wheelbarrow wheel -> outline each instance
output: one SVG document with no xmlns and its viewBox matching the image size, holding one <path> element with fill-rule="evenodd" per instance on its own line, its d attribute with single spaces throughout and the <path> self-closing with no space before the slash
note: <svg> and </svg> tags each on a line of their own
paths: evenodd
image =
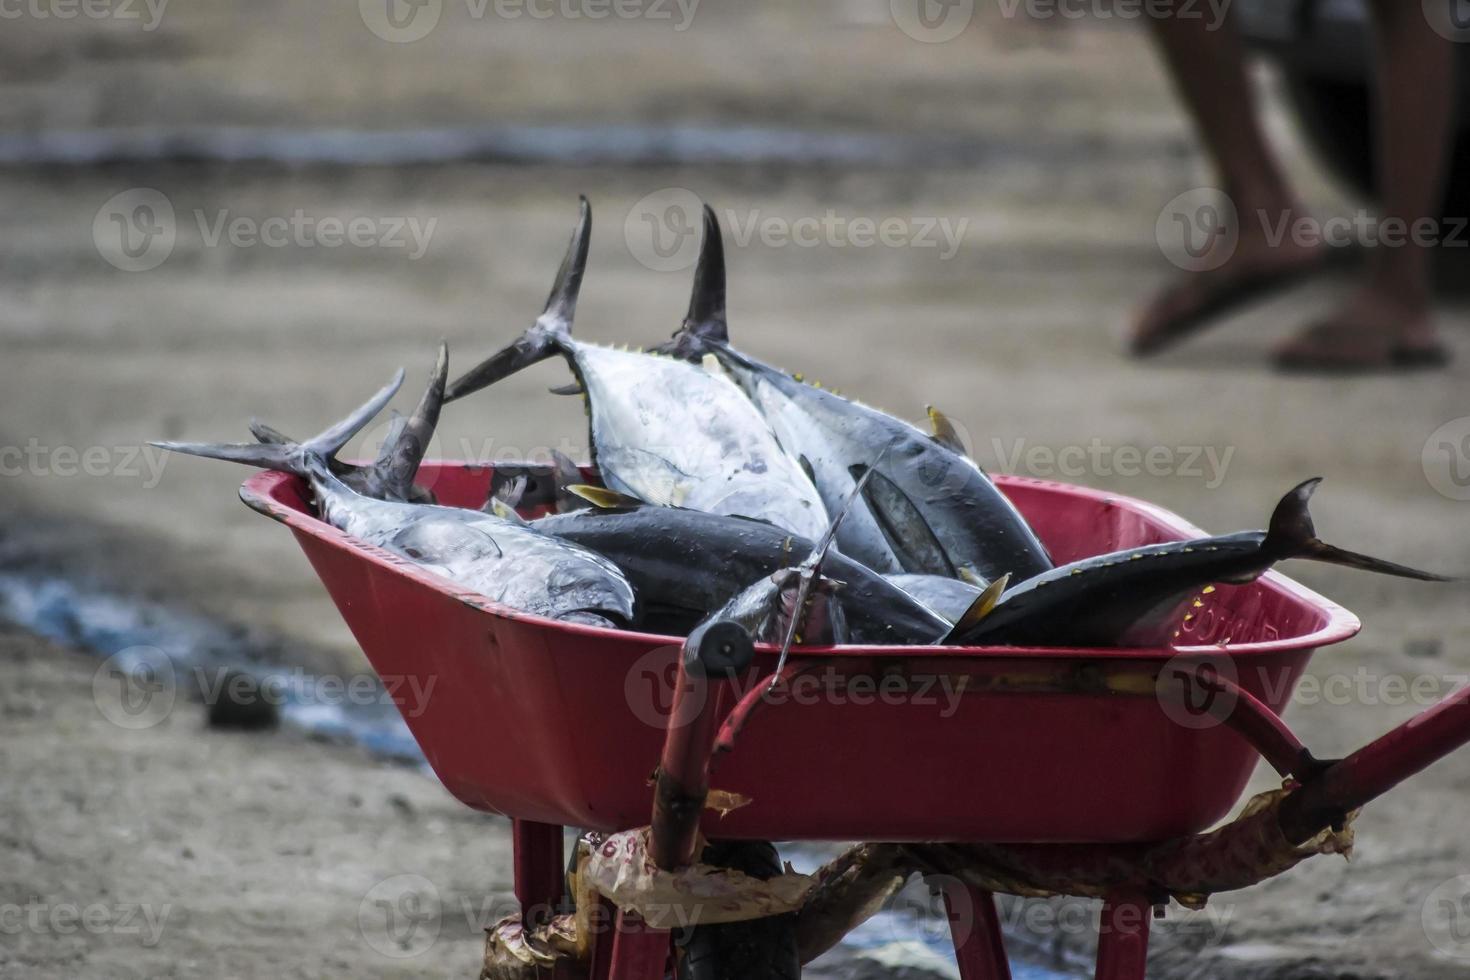
<svg viewBox="0 0 1470 980">
<path fill-rule="evenodd" d="M 797 952 L 794 913 L 741 922 L 693 927 L 684 931 L 679 940 L 682 951 L 679 976 L 691 980 L 799 980 L 801 969 Z M 771 843 L 760 841 L 725 841 L 710 843 L 702 854 L 702 863 L 734 869 L 763 880 L 781 873 L 782 865 L 776 848 Z"/>
</svg>

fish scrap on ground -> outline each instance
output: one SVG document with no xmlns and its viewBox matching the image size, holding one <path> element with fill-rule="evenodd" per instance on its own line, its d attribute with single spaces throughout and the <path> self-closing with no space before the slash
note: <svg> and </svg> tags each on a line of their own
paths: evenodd
<svg viewBox="0 0 1470 980">
<path fill-rule="evenodd" d="M 1418 580 L 1447 581 L 1446 577 L 1340 549 L 1318 540 L 1306 504 L 1320 480 L 1305 480 L 1280 500 L 1266 529 L 1144 546 L 1057 565 L 1018 509 L 966 453 L 943 414 L 929 409 L 932 433 L 738 351 L 729 341 L 723 242 L 715 214 L 708 206 L 688 315 L 671 339 L 647 350 L 617 349 L 574 339 L 571 329 L 589 252 L 592 209 L 582 197 L 578 222 L 542 313 L 522 335 L 447 386 L 447 348 L 442 345 L 426 391 L 411 416 L 395 418 L 376 460 L 365 466 L 338 461 L 335 454 L 387 404 L 402 382 L 403 372 L 343 421 L 300 444 L 258 420 L 250 425 L 256 444 L 155 442 L 165 449 L 291 473 L 307 482 L 318 516 L 335 527 L 512 609 L 561 621 L 682 636 L 730 623 L 756 642 L 795 645 L 950 645 L 1092 647 L 1168 642 L 1190 597 L 1214 584 L 1251 582 L 1281 560 L 1301 558 Z M 549 469 L 499 466 L 483 509 L 443 506 L 414 481 L 442 407 L 558 354 L 566 360 L 576 383 L 555 392 L 580 394 L 587 408 L 594 484 L 565 456 Z M 539 509 L 525 494 L 532 471 L 550 478 Z"/>
</svg>

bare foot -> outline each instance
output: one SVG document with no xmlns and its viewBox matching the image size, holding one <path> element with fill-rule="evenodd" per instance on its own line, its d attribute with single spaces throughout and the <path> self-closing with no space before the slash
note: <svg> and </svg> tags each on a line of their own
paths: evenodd
<svg viewBox="0 0 1470 980">
<path fill-rule="evenodd" d="M 1154 354 L 1243 305 L 1298 282 L 1322 269 L 1328 253 L 1322 245 L 1307 245 L 1284 238 L 1274 244 L 1248 222 L 1229 257 L 1216 268 L 1188 273 L 1153 296 L 1136 316 L 1129 343 L 1130 353 L 1140 357 Z"/>
<path fill-rule="evenodd" d="M 1283 370 L 1302 372 L 1345 373 L 1439 367 L 1449 362 L 1449 354 L 1438 338 L 1427 303 L 1407 303 L 1372 286 L 1365 286 L 1350 300 L 1324 319 L 1315 323 L 1276 350 L 1275 363 Z"/>
</svg>

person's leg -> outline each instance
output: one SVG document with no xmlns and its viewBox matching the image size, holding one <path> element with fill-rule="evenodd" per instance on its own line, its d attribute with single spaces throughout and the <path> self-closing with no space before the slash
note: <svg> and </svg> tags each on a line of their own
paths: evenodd
<svg viewBox="0 0 1470 980">
<path fill-rule="evenodd" d="M 1285 218 L 1289 221 L 1303 213 L 1260 127 L 1256 97 L 1246 71 L 1244 46 L 1231 21 L 1215 24 L 1202 17 L 1150 17 L 1150 22 L 1176 86 L 1194 120 L 1227 195 L 1235 206 L 1240 233 L 1232 254 L 1216 268 L 1188 274 L 1150 299 L 1134 321 L 1131 343 L 1135 353 L 1146 354 L 1161 347 L 1203 321 L 1207 314 L 1223 313 L 1234 296 L 1243 297 L 1265 285 L 1286 279 L 1319 262 L 1321 250 L 1293 242 L 1289 235 L 1272 245 L 1267 232 Z"/>
<path fill-rule="evenodd" d="M 1375 175 L 1380 204 L 1380 238 L 1392 230 L 1400 241 L 1391 245 L 1380 242 L 1371 250 L 1370 275 L 1348 303 L 1278 350 L 1279 360 L 1289 368 L 1377 367 L 1403 360 L 1443 360 L 1431 317 L 1432 249 L 1413 241 L 1414 223 L 1438 218 L 1452 118 L 1454 79 L 1454 44 L 1431 29 L 1420 4 L 1396 0 L 1374 0 L 1371 4 L 1377 32 L 1377 61 L 1375 101 Z"/>
</svg>

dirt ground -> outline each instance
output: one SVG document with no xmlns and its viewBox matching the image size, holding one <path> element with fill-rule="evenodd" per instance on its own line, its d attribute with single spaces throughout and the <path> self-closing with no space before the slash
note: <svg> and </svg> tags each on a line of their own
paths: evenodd
<svg viewBox="0 0 1470 980">
<path fill-rule="evenodd" d="M 19 18 L 0 32 L 0 139 L 29 145 L 56 133 L 118 127 L 338 127 L 392 131 L 486 124 L 762 125 L 825 133 L 958 138 L 974 148 L 973 166 L 715 167 L 485 164 L 359 169 L 207 164 L 36 165 L 0 169 L 0 555 L 7 569 L 64 574 L 278 635 L 281 659 L 339 672 L 363 669 L 360 653 L 288 534 L 238 504 L 242 468 L 153 455 L 148 438 L 240 439 L 253 415 L 295 434 L 323 428 L 403 365 L 410 379 L 395 405 L 407 409 L 442 337 L 459 368 L 520 332 L 539 310 L 583 191 L 595 206 L 594 246 L 576 330 L 588 339 L 648 343 L 675 329 L 687 301 L 688 267 L 664 270 L 644 227 L 648 197 L 687 188 L 717 206 L 730 229 L 827 217 L 966 229 L 956 245 L 862 246 L 839 236 L 813 248 L 760 235 L 729 244 L 732 330 L 740 346 L 911 418 L 932 402 L 957 419 L 986 468 L 1084 483 L 1156 501 L 1213 530 L 1259 526 L 1282 491 L 1307 476 L 1327 477 L 1313 510 L 1325 539 L 1445 572 L 1466 572 L 1470 508 L 1454 479 L 1455 446 L 1469 432 L 1470 316 L 1461 297 L 1447 298 L 1442 321 L 1458 362 L 1441 374 L 1352 380 L 1284 379 L 1267 369 L 1268 349 L 1351 285 L 1351 270 L 1264 305 L 1147 366 L 1124 360 L 1118 342 L 1129 308 L 1172 271 L 1154 234 L 1169 199 L 1209 181 L 1142 33 L 1113 24 L 1025 24 L 986 14 L 949 44 L 915 43 L 873 2 L 703 7 L 685 32 L 664 23 L 476 19 L 449 3 L 441 27 L 412 45 L 380 41 L 350 5 L 213 2 L 169 8 L 152 32 L 126 22 Z M 12 633 L 4 638 L 3 902 L 174 904 L 158 946 L 47 929 L 0 932 L 0 969 L 18 975 L 469 976 L 480 940 L 457 911 L 426 955 L 401 962 L 376 952 L 355 923 L 373 883 L 403 872 L 424 875 L 455 908 L 506 892 L 504 825 L 459 809 L 430 777 L 282 734 L 250 738 L 201 732 L 193 716 L 120 739 L 93 704 L 90 662 Z M 1470 947 L 1431 939 L 1422 918 L 1470 863 L 1462 838 L 1470 755 L 1442 762 L 1363 815 L 1356 860 L 1322 859 L 1288 878 L 1219 900 L 1221 931 L 1164 923 L 1158 977 L 1464 976 Z M 1443 693 L 1470 673 L 1470 606 L 1465 585 L 1426 586 L 1295 564 L 1288 572 L 1364 616 L 1361 636 L 1320 654 L 1288 717 L 1320 755 L 1339 755 L 1414 713 L 1399 685 Z M 445 411 L 436 456 L 489 459 L 586 450 L 580 405 L 545 393 L 565 372 L 548 364 Z M 431 228 L 422 249 L 213 239 L 234 218 L 254 227 L 300 213 L 313 220 L 366 218 Z M 109 202 L 142 189 L 160 192 L 173 210 L 176 243 L 161 265 L 130 273 L 106 260 Z M 1311 206 L 1323 216 L 1356 208 L 1321 175 L 1273 100 L 1270 124 Z M 1075 932 L 1043 930 L 1043 942 L 1070 949 L 1086 943 Z M 1153 448 L 1169 462 L 1150 474 L 1128 460 Z"/>
</svg>

